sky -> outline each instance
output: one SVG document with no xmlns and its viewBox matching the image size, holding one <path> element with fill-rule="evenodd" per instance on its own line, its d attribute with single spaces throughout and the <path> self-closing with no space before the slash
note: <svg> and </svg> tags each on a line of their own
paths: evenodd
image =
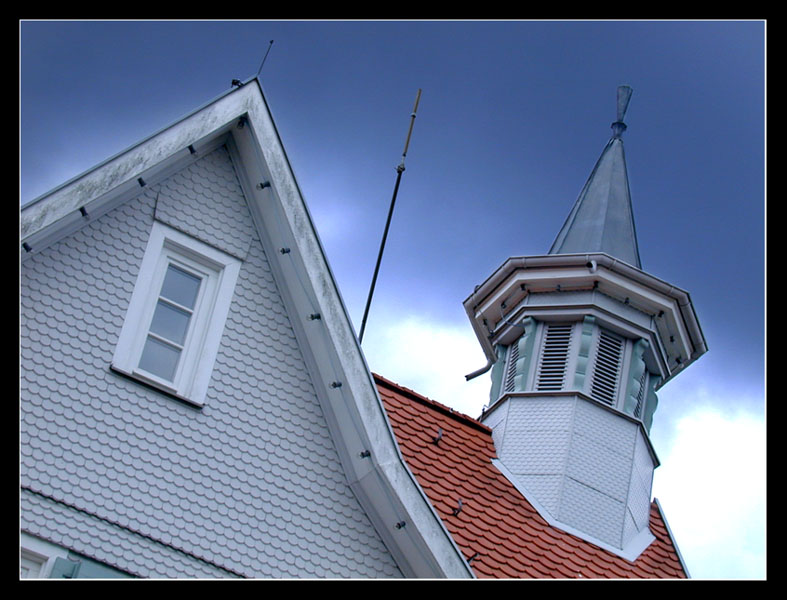
<svg viewBox="0 0 787 600">
<path fill-rule="evenodd" d="M 634 88 L 623 135 L 642 269 L 690 293 L 710 351 L 661 389 L 650 437 L 660 460 L 653 487 L 693 579 L 757 579 L 766 578 L 765 227 L 766 22 L 745 21 L 258 21 L 20 22 L 20 204 L 24 204 L 175 121 L 257 73 L 352 322 L 359 328 L 417 92 L 422 90 L 390 230 L 363 341 L 365 357 L 372 371 L 476 418 L 489 399 L 489 375 L 466 382 L 464 376 L 487 363 L 461 304 L 507 257 L 546 254 L 610 136 L 618 84 Z"/>
</svg>

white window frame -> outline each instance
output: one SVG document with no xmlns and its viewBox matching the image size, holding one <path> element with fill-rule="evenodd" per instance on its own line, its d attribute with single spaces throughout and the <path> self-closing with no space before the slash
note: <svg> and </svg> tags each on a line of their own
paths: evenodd
<svg viewBox="0 0 787 600">
<path fill-rule="evenodd" d="M 57 558 L 67 558 L 68 554 L 68 550 L 32 536 L 20 531 L 20 578 L 32 579 L 33 578 L 48 578 L 54 564 Z M 36 571 L 35 566 L 32 571 L 27 571 L 22 577 L 22 567 L 26 564 L 35 563 L 38 567 Z"/>
<path fill-rule="evenodd" d="M 122 373 L 198 406 L 203 406 L 218 349 L 240 269 L 240 260 L 159 222 L 154 222 L 135 286 L 113 358 L 112 368 Z M 167 269 L 170 264 L 199 276 L 202 281 L 174 379 L 169 381 L 138 367 Z"/>
</svg>

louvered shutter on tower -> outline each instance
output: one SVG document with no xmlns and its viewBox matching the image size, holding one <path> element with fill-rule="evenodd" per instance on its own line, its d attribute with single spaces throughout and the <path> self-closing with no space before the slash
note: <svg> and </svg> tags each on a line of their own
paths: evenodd
<svg viewBox="0 0 787 600">
<path fill-rule="evenodd" d="M 514 392 L 516 371 L 516 363 L 519 357 L 519 344 L 517 339 L 509 348 L 508 355 L 508 361 L 504 386 L 504 392 Z"/>
<path fill-rule="evenodd" d="M 544 341 L 538 369 L 537 390 L 559 390 L 563 388 L 564 381 L 567 368 L 573 324 L 547 324 L 544 336 Z"/>
<path fill-rule="evenodd" d="M 639 381 L 640 386 L 637 395 L 637 400 L 635 409 L 634 414 L 635 417 L 640 418 L 642 417 L 642 413 L 643 405 L 646 393 L 646 386 L 648 382 L 648 373 L 647 369 L 644 369 Z"/>
<path fill-rule="evenodd" d="M 624 345 L 623 340 L 603 330 L 599 330 L 599 337 L 595 360 L 591 390 L 591 397 L 611 406 L 615 406 L 617 398 L 620 375 L 622 365 Z"/>
</svg>

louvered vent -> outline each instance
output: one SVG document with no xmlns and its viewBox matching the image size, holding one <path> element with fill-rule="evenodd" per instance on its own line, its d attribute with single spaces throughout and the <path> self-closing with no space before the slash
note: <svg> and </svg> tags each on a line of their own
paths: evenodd
<svg viewBox="0 0 787 600">
<path fill-rule="evenodd" d="M 591 389 L 591 397 L 611 406 L 616 404 L 618 385 L 623 353 L 623 341 L 600 329 L 599 340 Z"/>
<path fill-rule="evenodd" d="M 512 344 L 509 348 L 508 355 L 508 360 L 504 391 L 507 392 L 514 392 L 516 371 L 516 363 L 519 357 L 519 345 L 518 341 Z"/>
<path fill-rule="evenodd" d="M 569 349 L 573 324 L 551 324 L 547 326 L 542 353 L 540 359 L 537 386 L 537 390 L 561 390 L 563 386 L 569 354 Z"/>
<path fill-rule="evenodd" d="M 640 386 L 637 396 L 637 401 L 634 413 L 634 417 L 641 418 L 643 404 L 645 396 L 645 389 L 647 382 L 648 371 L 644 368 L 642 375 L 639 380 Z"/>
</svg>

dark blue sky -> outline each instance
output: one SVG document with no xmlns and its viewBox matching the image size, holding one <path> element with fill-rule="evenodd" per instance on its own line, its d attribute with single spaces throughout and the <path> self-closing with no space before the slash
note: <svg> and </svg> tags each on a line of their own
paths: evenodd
<svg viewBox="0 0 787 600">
<path fill-rule="evenodd" d="M 711 351 L 663 389 L 653 431 L 668 445 L 681 412 L 701 401 L 730 416 L 741 408 L 761 417 L 764 410 L 764 388 L 765 24 L 761 22 L 143 22 L 21 22 L 20 27 L 20 179 L 22 204 L 171 123 L 228 89 L 233 78 L 246 79 L 256 74 L 271 39 L 275 40 L 261 74 L 266 96 L 354 324 L 358 329 L 417 89 L 423 91 L 364 344 L 371 368 L 447 404 L 453 403 L 402 362 L 392 362 L 383 337 L 397 322 L 422 322 L 472 335 L 461 302 L 510 255 L 546 254 L 609 137 L 619 83 L 633 87 L 624 140 L 643 270 L 690 292 Z M 480 367 L 486 361 L 477 346 L 464 372 Z"/>
</svg>

